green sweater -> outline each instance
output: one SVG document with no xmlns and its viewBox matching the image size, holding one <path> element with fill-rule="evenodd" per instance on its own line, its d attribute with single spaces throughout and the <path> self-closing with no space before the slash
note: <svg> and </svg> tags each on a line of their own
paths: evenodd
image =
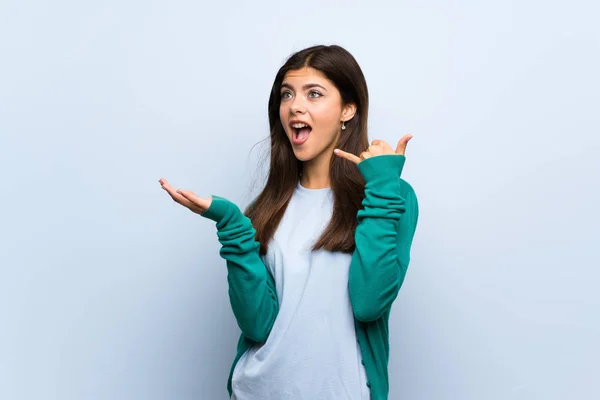
<svg viewBox="0 0 600 400">
<path fill-rule="evenodd" d="M 397 296 L 404 279 L 410 259 L 410 250 L 418 219 L 418 202 L 413 188 L 400 177 L 406 158 L 401 155 L 388 154 L 368 158 L 357 165 L 365 180 L 365 197 L 356 216 L 358 223 L 355 233 L 356 248 L 352 256 L 349 272 L 349 295 L 355 319 L 355 328 L 370 388 L 372 400 L 384 400 L 388 398 L 389 386 L 388 374 L 389 344 L 388 324 L 391 306 Z M 232 392 L 231 379 L 236 364 L 240 358 L 253 344 L 266 342 L 277 315 L 279 306 L 274 280 L 259 255 L 260 244 L 255 239 L 255 231 L 250 221 L 235 204 L 222 197 L 213 195 L 211 207 L 201 215 L 216 222 L 218 239 L 222 246 L 220 252 L 227 265 L 230 303 L 235 317 L 242 332 L 237 345 L 237 353 L 230 371 L 227 387 L 230 397 Z"/>
</svg>

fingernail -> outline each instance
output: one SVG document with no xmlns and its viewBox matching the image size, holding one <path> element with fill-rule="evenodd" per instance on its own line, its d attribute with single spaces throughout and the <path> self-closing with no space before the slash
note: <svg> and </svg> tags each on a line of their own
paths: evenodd
<svg viewBox="0 0 600 400">
<path fill-rule="evenodd" d="M 337 154 L 339 154 L 340 150 L 338 149 L 334 149 L 334 153 Z"/>
</svg>

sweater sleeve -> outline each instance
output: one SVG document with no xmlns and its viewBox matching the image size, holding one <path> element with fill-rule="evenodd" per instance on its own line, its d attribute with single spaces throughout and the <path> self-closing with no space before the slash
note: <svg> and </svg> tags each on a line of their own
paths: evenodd
<svg viewBox="0 0 600 400">
<path fill-rule="evenodd" d="M 365 197 L 362 203 L 364 207 L 357 212 L 358 225 L 355 232 L 355 249 L 353 253 L 349 273 L 349 290 L 351 303 L 355 317 L 358 321 L 365 322 L 373 321 L 381 317 L 390 307 L 397 296 L 404 279 L 410 259 L 410 250 L 418 218 L 418 205 L 416 196 L 411 186 L 400 178 L 406 158 L 402 155 L 389 154 L 372 157 L 360 162 L 358 167 L 365 180 Z"/>
<path fill-rule="evenodd" d="M 218 240 L 222 246 L 220 253 L 221 257 L 226 260 L 228 272 L 229 298 L 234 315 L 243 335 L 254 342 L 260 343 L 265 342 L 270 332 L 278 312 L 278 301 L 273 278 L 259 255 L 260 244 L 255 240 L 255 230 L 250 221 L 235 204 L 224 198 L 213 195 L 211 206 L 201 215 L 216 222 Z"/>
</svg>

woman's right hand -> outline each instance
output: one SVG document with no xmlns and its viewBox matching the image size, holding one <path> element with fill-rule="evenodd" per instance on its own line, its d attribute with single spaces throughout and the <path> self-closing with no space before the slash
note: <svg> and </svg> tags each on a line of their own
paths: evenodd
<svg viewBox="0 0 600 400">
<path fill-rule="evenodd" d="M 202 215 L 210 206 L 212 202 L 212 198 L 202 198 L 190 191 L 182 190 L 181 189 L 175 190 L 164 178 L 160 178 L 159 182 L 161 186 L 171 197 L 174 201 L 189 209 L 194 213 Z"/>
</svg>

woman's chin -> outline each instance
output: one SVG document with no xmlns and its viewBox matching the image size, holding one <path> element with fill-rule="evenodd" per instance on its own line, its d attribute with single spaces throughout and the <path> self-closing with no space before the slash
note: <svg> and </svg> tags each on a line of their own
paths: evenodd
<svg viewBox="0 0 600 400">
<path fill-rule="evenodd" d="M 297 159 L 302 162 L 310 161 L 313 157 L 311 155 L 304 151 L 294 151 L 294 154 Z"/>
</svg>

